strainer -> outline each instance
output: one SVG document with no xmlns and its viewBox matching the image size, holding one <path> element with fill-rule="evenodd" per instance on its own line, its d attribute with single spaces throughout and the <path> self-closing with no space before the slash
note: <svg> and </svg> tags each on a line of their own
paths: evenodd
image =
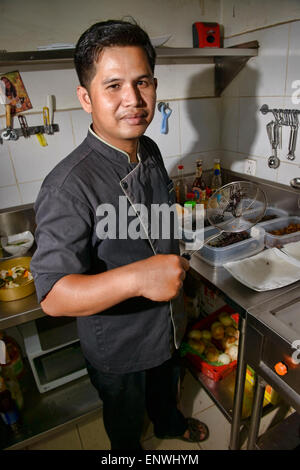
<svg viewBox="0 0 300 470">
<path fill-rule="evenodd" d="M 191 252 L 182 254 L 186 259 L 190 259 L 192 255 L 213 239 L 218 237 L 225 232 L 229 233 L 246 231 L 259 222 L 263 217 L 265 213 L 267 205 L 267 201 L 265 193 L 258 184 L 247 181 L 236 181 L 223 186 L 218 190 L 209 198 L 206 211 L 208 222 L 221 231 L 208 238 L 195 250 Z"/>
</svg>

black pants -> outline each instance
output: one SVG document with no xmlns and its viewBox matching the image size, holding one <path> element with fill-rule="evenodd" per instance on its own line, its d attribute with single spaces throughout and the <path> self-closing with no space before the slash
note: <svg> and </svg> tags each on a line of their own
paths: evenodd
<svg viewBox="0 0 300 470">
<path fill-rule="evenodd" d="M 185 417 L 177 408 L 177 389 L 180 369 L 175 359 L 173 358 L 157 367 L 143 371 L 123 374 L 104 373 L 95 369 L 87 362 L 87 368 L 92 383 L 96 388 L 103 403 L 103 419 L 105 428 L 111 443 L 111 450 L 141 450 L 140 442 L 146 410 L 154 426 L 154 432 L 157 437 L 172 436 L 182 436 L 187 428 Z"/>
</svg>

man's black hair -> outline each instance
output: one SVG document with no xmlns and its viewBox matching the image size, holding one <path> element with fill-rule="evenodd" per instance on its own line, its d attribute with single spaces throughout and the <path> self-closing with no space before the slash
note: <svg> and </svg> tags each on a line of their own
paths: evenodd
<svg viewBox="0 0 300 470">
<path fill-rule="evenodd" d="M 90 83 L 94 76 L 95 72 L 95 65 L 102 50 L 107 47 L 118 46 L 139 46 L 145 50 L 152 72 L 154 71 L 156 56 L 155 50 L 151 43 L 149 36 L 139 25 L 125 21 L 110 20 L 96 23 L 86 30 L 80 37 L 76 45 L 74 57 L 75 66 L 80 84 L 88 89 Z"/>
</svg>

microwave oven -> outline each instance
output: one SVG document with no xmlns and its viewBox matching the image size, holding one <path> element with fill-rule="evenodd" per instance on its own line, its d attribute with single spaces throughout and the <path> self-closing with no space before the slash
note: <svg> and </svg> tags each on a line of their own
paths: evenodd
<svg viewBox="0 0 300 470">
<path fill-rule="evenodd" d="M 46 316 L 19 326 L 24 340 L 25 349 L 36 384 L 39 391 L 43 393 L 76 379 L 87 374 L 86 364 L 81 350 L 77 332 L 76 321 L 74 318 L 64 317 L 55 318 Z"/>
</svg>

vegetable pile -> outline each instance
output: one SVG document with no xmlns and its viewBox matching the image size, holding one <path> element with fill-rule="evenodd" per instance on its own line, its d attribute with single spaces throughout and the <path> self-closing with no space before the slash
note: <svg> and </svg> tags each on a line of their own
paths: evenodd
<svg viewBox="0 0 300 470">
<path fill-rule="evenodd" d="M 203 330 L 195 329 L 190 330 L 187 336 L 187 343 L 191 349 L 193 351 L 202 357 L 205 361 L 214 365 L 226 365 L 233 361 L 237 360 L 238 351 L 239 331 L 235 322 L 227 312 L 221 312 L 218 318 L 218 320 L 211 324 L 210 330 L 206 329 Z"/>
<path fill-rule="evenodd" d="M 30 271 L 24 267 L 22 266 L 15 266 L 8 270 L 0 270 L 0 288 L 11 288 L 18 287 L 26 282 L 30 281 L 34 278 L 33 277 Z"/>
</svg>

